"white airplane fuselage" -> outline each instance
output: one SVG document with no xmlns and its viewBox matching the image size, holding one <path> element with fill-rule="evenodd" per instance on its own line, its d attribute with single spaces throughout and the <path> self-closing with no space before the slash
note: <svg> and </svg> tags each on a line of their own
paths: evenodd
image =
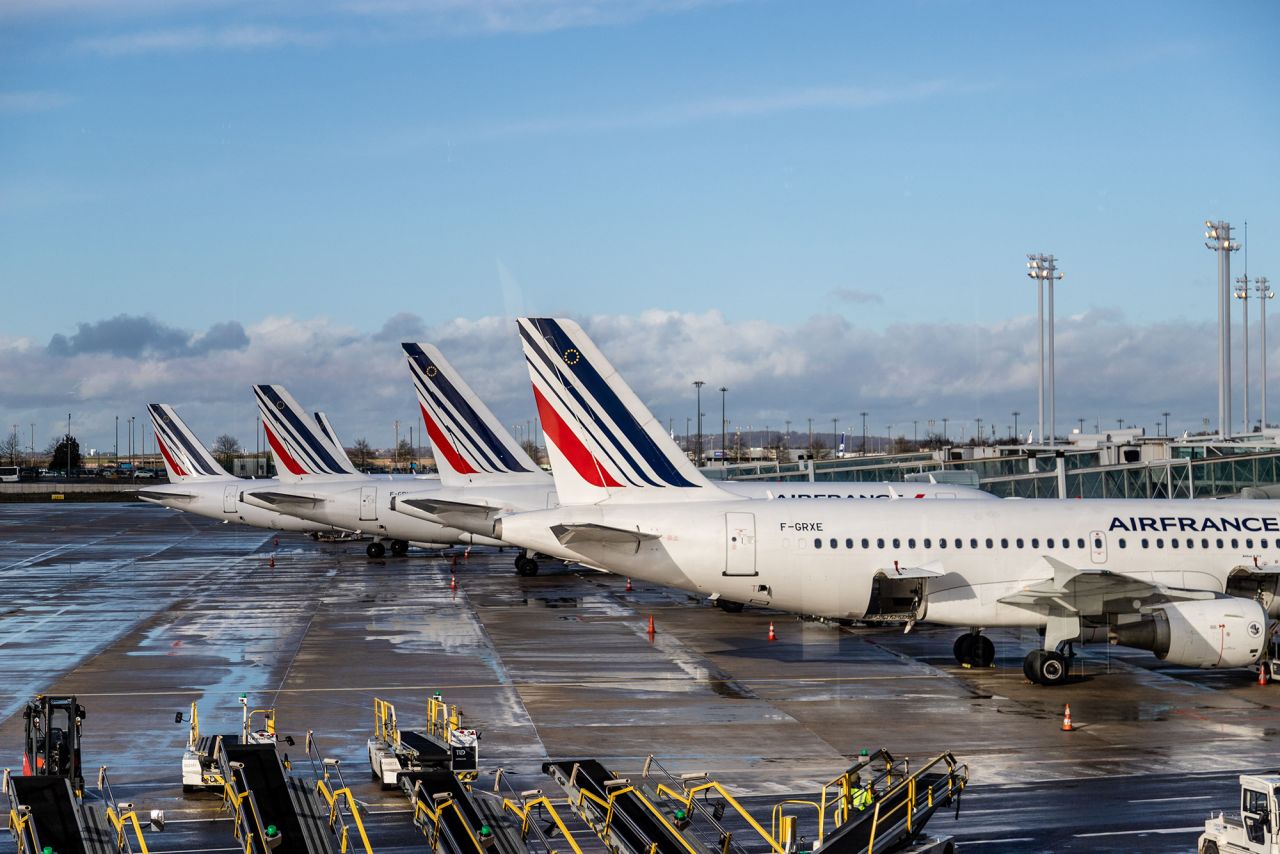
<svg viewBox="0 0 1280 854">
<path fill-rule="evenodd" d="M 1085 570 L 1105 570 L 1172 587 L 1223 593 L 1233 572 L 1280 562 L 1280 514 L 1255 501 L 937 501 L 926 506 L 900 501 L 839 502 L 815 499 L 798 500 L 598 504 L 519 514 L 501 519 L 500 536 L 508 542 L 568 560 L 702 594 L 830 618 L 859 618 L 868 614 L 877 577 L 892 582 L 897 568 L 929 568 L 938 574 L 925 579 L 917 615 L 928 622 L 960 626 L 1037 626 L 1046 623 L 1043 612 L 998 601 L 1054 574 L 1045 556 Z M 657 536 L 629 543 L 602 543 L 584 540 L 562 545 L 553 527 L 588 524 Z M 1273 591 L 1267 602 L 1274 616 L 1277 602 Z"/>
<path fill-rule="evenodd" d="M 439 487 L 423 487 L 435 481 L 395 481 L 370 478 L 342 478 L 328 479 L 318 477 L 300 482 L 277 484 L 268 489 L 245 490 L 244 501 L 265 509 L 273 509 L 307 520 L 388 539 L 428 545 L 481 545 L 504 546 L 500 541 L 443 525 L 438 522 L 395 512 L 392 508 L 393 499 L 407 492 L 426 495 L 433 494 Z M 288 501 L 285 496 L 295 497 L 302 500 Z"/>
<path fill-rule="evenodd" d="M 416 491 L 408 490 L 396 494 L 392 507 L 397 512 L 435 521 L 485 536 L 495 536 L 493 516 L 557 508 L 558 498 L 554 486 L 549 481 L 539 483 L 477 484 Z M 845 482 L 823 483 L 801 482 L 727 481 L 718 485 L 730 494 L 746 498 L 785 500 L 809 499 L 836 500 L 854 499 L 863 500 L 973 499 L 998 501 L 995 495 L 969 487 L 943 484 L 859 483 Z M 462 504 L 483 505 L 495 511 L 488 518 L 475 514 L 432 512 L 405 504 L 415 499 L 434 499 Z"/>
<path fill-rule="evenodd" d="M 267 488 L 279 482 L 271 480 L 246 480 L 234 477 L 196 480 L 144 487 L 138 494 L 143 501 L 213 519 L 280 531 L 310 533 L 329 532 L 334 526 L 300 518 L 251 504 L 240 500 L 241 493 L 248 488 Z"/>
</svg>

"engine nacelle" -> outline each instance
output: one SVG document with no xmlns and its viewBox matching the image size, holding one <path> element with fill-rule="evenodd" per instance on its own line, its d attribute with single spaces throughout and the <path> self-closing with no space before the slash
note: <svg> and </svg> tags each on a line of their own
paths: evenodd
<svg viewBox="0 0 1280 854">
<path fill-rule="evenodd" d="M 1108 636 L 1111 643 L 1152 651 L 1159 659 L 1186 666 L 1202 668 L 1233 668 L 1247 666 L 1257 661 L 1264 649 L 1266 633 L 1266 612 L 1257 601 L 1235 597 L 1221 596 L 1214 599 L 1171 603 L 1157 607 L 1138 621 L 1117 625 Z"/>
</svg>

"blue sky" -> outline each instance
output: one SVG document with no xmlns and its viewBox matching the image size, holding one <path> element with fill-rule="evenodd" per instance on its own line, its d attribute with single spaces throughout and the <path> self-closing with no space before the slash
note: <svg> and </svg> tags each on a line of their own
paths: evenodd
<svg viewBox="0 0 1280 854">
<path fill-rule="evenodd" d="M 81 350 L 129 360 L 136 381 L 109 398 L 85 384 L 53 401 L 7 390 L 12 419 L 48 422 L 69 402 L 84 412 L 142 406 L 124 393 L 174 392 L 138 380 L 174 354 L 129 326 L 97 327 L 120 314 L 192 338 L 188 361 L 250 351 L 265 325 L 372 338 L 396 315 L 414 315 L 428 335 L 444 324 L 531 312 L 625 319 L 649 310 L 722 318 L 729 335 L 763 321 L 794 341 L 814 318 L 837 317 L 848 335 L 928 347 L 930 328 L 965 339 L 974 365 L 1009 357 L 1009 376 L 1026 352 L 986 353 L 992 328 L 1018 328 L 1036 308 L 1024 254 L 1049 251 L 1061 258 L 1060 317 L 1137 340 L 1213 321 L 1215 265 L 1200 236 L 1206 216 L 1250 223 L 1249 271 L 1280 278 L 1275 239 L 1280 226 L 1280 78 L 1274 46 L 1280 33 L 1280 5 L 1265 3 L 700 2 L 696 0 L 351 0 L 343 2 L 0 0 L 0 276 L 12 310 L 0 315 L 0 360 L 18 372 L 76 354 L 52 341 L 85 325 L 102 340 Z M 905 399 L 860 380 L 828 405 L 834 410 L 873 406 L 900 419 L 933 407 L 975 376 L 969 370 Z M 278 349 L 243 368 L 286 383 L 312 382 L 313 353 Z M 1127 396 L 1080 379 L 1078 392 L 1061 378 L 1059 411 L 1115 408 Z M 741 400 L 750 418 L 800 406 L 813 387 L 800 383 Z M 980 388 L 947 408 L 1033 408 L 1035 384 L 999 394 Z M 1217 352 L 1212 338 L 1178 352 L 1191 362 L 1160 379 L 1177 385 Z M 1217 406 L 1196 386 L 1194 397 L 1154 403 L 1183 408 L 1188 425 Z M 1059 371 L 1073 369 L 1071 343 L 1060 338 Z M 764 376 L 733 374 L 743 393 Z M 192 407 L 222 399 L 188 394 Z M 384 359 L 400 371 L 394 346 Z"/>
</svg>

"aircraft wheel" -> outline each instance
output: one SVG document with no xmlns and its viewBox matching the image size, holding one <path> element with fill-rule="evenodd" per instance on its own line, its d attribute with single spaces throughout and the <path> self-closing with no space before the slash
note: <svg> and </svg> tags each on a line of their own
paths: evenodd
<svg viewBox="0 0 1280 854">
<path fill-rule="evenodd" d="M 953 654 L 958 664 L 962 664 L 970 663 L 972 658 L 976 636 L 971 633 L 965 633 L 957 638 L 953 645 Z"/>
<path fill-rule="evenodd" d="M 385 555 L 385 546 L 380 542 L 376 541 L 369 544 L 366 549 L 367 556 L 374 559 L 382 559 Z"/>
<path fill-rule="evenodd" d="M 1028 653 L 1024 660 L 1024 674 L 1029 681 L 1037 684 L 1041 684 L 1040 671 L 1040 662 L 1046 652 L 1041 649 L 1035 649 Z"/>
<path fill-rule="evenodd" d="M 516 565 L 518 575 L 525 577 L 529 577 L 537 575 L 539 568 L 537 561 L 531 558 L 523 557 Z"/>
<path fill-rule="evenodd" d="M 994 643 L 984 635 L 975 635 L 970 652 L 970 661 L 975 666 L 989 668 L 994 663 L 995 653 Z"/>
<path fill-rule="evenodd" d="M 744 609 L 744 603 L 723 599 L 717 599 L 716 603 L 719 608 L 727 613 L 741 613 Z"/>
<path fill-rule="evenodd" d="M 1200 854 L 1219 854 L 1219 850 L 1215 842 L 1208 840 L 1200 850 Z"/>
<path fill-rule="evenodd" d="M 390 547 L 392 555 L 398 557 L 404 557 L 407 553 L 410 544 L 406 541 L 400 540 L 393 540 Z"/>
</svg>

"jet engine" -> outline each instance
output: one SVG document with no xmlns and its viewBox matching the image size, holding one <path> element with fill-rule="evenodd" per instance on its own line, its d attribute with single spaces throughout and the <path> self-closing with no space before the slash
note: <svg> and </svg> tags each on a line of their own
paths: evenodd
<svg viewBox="0 0 1280 854">
<path fill-rule="evenodd" d="M 1266 633 L 1266 612 L 1257 601 L 1235 597 L 1221 596 L 1214 599 L 1170 603 L 1156 607 L 1136 621 L 1117 624 L 1110 632 L 1108 638 L 1111 643 L 1151 651 L 1160 659 L 1181 665 L 1202 668 L 1232 668 L 1248 666 L 1258 660 L 1264 648 Z"/>
</svg>

